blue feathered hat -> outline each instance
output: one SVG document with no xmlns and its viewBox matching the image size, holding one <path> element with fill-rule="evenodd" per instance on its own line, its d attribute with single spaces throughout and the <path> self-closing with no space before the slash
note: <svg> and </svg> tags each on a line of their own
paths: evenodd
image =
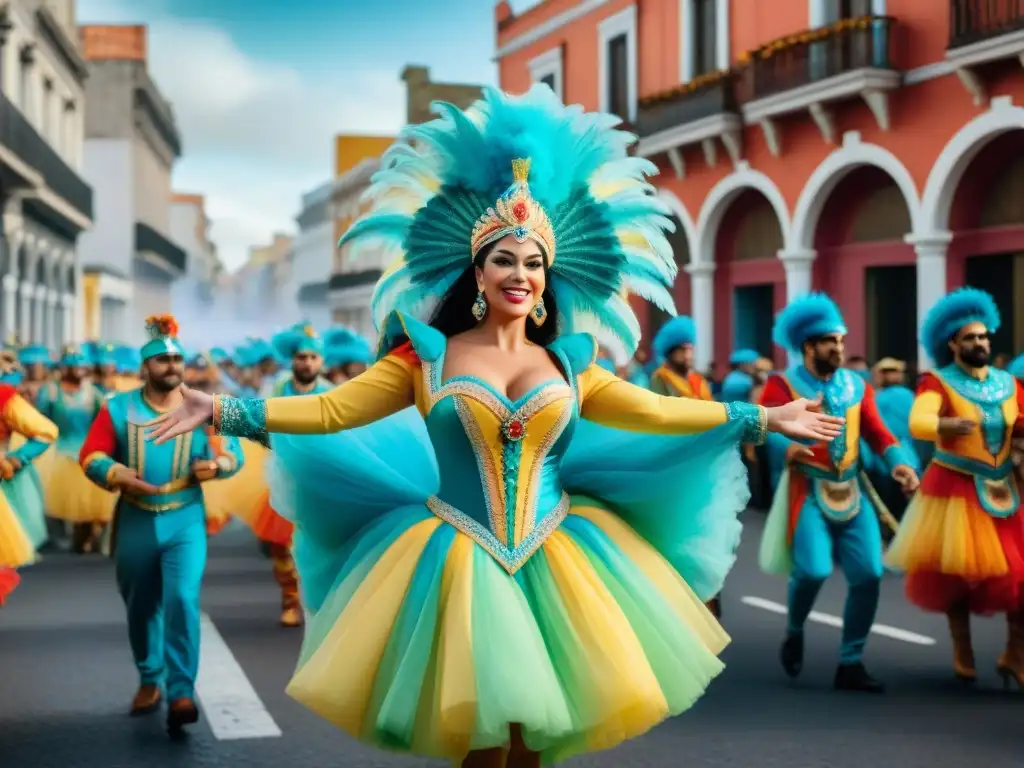
<svg viewBox="0 0 1024 768">
<path fill-rule="evenodd" d="M 19 362 L 23 365 L 28 365 L 41 364 L 46 365 L 50 364 L 51 360 L 49 352 L 46 347 L 42 345 L 35 344 L 26 346 L 19 350 L 18 355 Z"/>
<path fill-rule="evenodd" d="M 664 232 L 674 230 L 667 208 L 644 177 L 657 173 L 657 167 L 647 159 L 627 156 L 635 135 L 614 129 L 622 120 L 610 114 L 585 113 L 580 106 L 564 106 L 547 85 L 537 84 L 522 96 L 511 96 L 491 87 L 466 113 L 447 102 L 432 105 L 441 118 L 404 129 L 398 143 L 386 152 L 366 196 L 373 209 L 348 230 L 338 245 L 350 247 L 352 259 L 383 245 L 395 258 L 376 286 L 371 306 L 376 327 L 381 330 L 392 310 L 400 310 L 427 322 L 446 290 L 472 265 L 473 245 L 509 228 L 513 217 L 525 216 L 521 231 L 513 227 L 512 234 L 558 244 L 555 254 L 547 251 L 550 287 L 557 299 L 563 333 L 606 330 L 629 358 L 640 339 L 640 328 L 627 299 L 633 292 L 673 315 L 675 311 L 670 292 L 677 266 Z M 518 213 L 512 199 L 527 201 Z M 498 218 L 502 226 L 486 228 Z"/>
<path fill-rule="evenodd" d="M 736 350 L 729 356 L 729 365 L 739 365 L 752 364 L 758 361 L 762 356 L 755 350 L 745 348 Z"/>
<path fill-rule="evenodd" d="M 928 312 L 922 325 L 920 340 L 921 344 L 937 366 L 947 365 L 953 361 L 953 355 L 947 344 L 961 328 L 973 322 L 981 322 L 989 332 L 995 333 L 1001 325 L 1000 313 L 992 296 L 986 292 L 978 289 L 966 287 L 952 291 L 937 302 Z"/>
<path fill-rule="evenodd" d="M 86 367 L 92 364 L 87 355 L 82 352 L 80 348 L 74 345 L 69 345 L 64 348 L 59 364 L 64 367 Z"/>
<path fill-rule="evenodd" d="M 664 361 L 672 350 L 681 346 L 694 344 L 696 339 L 696 328 L 692 317 L 681 315 L 670 319 L 664 323 L 655 336 L 652 343 L 652 350 L 659 363 Z"/>
<path fill-rule="evenodd" d="M 302 353 L 312 353 L 320 355 L 324 354 L 324 342 L 309 323 L 300 323 L 274 336 L 271 341 L 271 345 L 276 353 L 281 357 L 290 361 L 295 355 Z"/>
<path fill-rule="evenodd" d="M 96 366 L 117 366 L 116 350 L 115 345 L 108 343 L 97 343 L 92 351 L 92 363 Z"/>
<path fill-rule="evenodd" d="M 140 351 L 133 347 L 126 345 L 117 345 L 114 354 L 117 368 L 119 373 L 124 374 L 137 374 L 141 368 L 142 358 Z"/>
<path fill-rule="evenodd" d="M 342 326 L 333 326 L 325 332 L 324 337 L 326 365 L 331 368 L 356 363 L 369 364 L 373 358 L 373 352 L 368 342 L 353 331 Z"/>
<path fill-rule="evenodd" d="M 791 302 L 776 316 L 773 329 L 773 340 L 775 344 L 793 352 L 801 352 L 805 342 L 812 338 L 834 334 L 846 334 L 847 330 L 840 309 L 830 297 L 823 293 L 814 292 L 806 295 Z"/>
</svg>

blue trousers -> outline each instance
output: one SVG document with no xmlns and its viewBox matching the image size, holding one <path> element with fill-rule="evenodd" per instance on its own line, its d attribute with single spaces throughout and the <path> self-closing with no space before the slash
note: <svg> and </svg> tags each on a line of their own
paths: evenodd
<svg viewBox="0 0 1024 768">
<path fill-rule="evenodd" d="M 848 584 L 848 592 L 844 610 L 840 660 L 841 665 L 860 662 L 866 641 L 876 614 L 883 571 L 881 533 L 876 513 L 866 495 L 862 493 L 860 512 L 847 522 L 837 523 L 825 518 L 812 495 L 807 498 L 799 515 L 793 538 L 793 569 L 789 583 L 788 631 L 792 634 L 801 633 L 821 587 L 832 572 L 834 560 L 838 560 Z"/>
<path fill-rule="evenodd" d="M 193 698 L 194 685 L 198 671 L 200 636 L 200 588 L 207 557 L 207 540 L 204 509 L 201 501 L 173 511 L 156 514 L 121 502 L 117 516 L 117 534 L 115 554 L 116 576 L 120 593 L 126 605 L 130 645 L 142 684 L 165 684 L 168 699 Z"/>
</svg>

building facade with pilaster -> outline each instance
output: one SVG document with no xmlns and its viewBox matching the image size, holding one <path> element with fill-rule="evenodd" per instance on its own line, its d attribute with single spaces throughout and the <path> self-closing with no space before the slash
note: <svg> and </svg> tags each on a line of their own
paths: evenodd
<svg viewBox="0 0 1024 768">
<path fill-rule="evenodd" d="M 336 249 L 335 230 L 332 212 L 332 197 L 333 183 L 329 181 L 302 195 L 300 213 L 295 217 L 298 229 L 293 248 L 292 284 L 290 289 L 294 296 L 298 319 L 307 321 L 317 327 L 324 327 L 331 323 L 331 311 L 329 303 L 329 285 L 333 264 L 333 255 Z"/>
<path fill-rule="evenodd" d="M 82 175 L 85 86 L 89 73 L 78 43 L 74 0 L 9 0 L 0 7 L 0 331 L 5 339 L 15 337 L 23 343 L 44 344 L 52 350 L 81 339 L 79 236 L 93 224 L 93 191 Z"/>
<path fill-rule="evenodd" d="M 814 288 L 835 296 L 849 324 L 848 353 L 873 360 L 891 355 L 926 367 L 916 339 L 925 312 L 948 290 L 967 283 L 993 293 L 1005 319 L 994 341 L 995 351 L 1012 355 L 1024 349 L 1024 18 L 1024 4 L 983 0 L 664 0 L 550 0 L 516 16 L 505 1 L 496 6 L 497 48 L 501 86 L 514 93 L 546 81 L 564 101 L 619 114 L 639 137 L 636 152 L 657 164 L 661 174 L 653 180 L 678 226 L 672 241 L 680 271 L 675 289 L 678 308 L 695 316 L 699 337 L 697 359 L 702 368 L 739 347 L 753 347 L 783 363 L 783 352 L 770 343 L 771 316 L 790 299 Z M 641 301 L 637 304 L 649 336 L 664 319 Z"/>
<path fill-rule="evenodd" d="M 94 189 L 96 224 L 81 240 L 86 337 L 135 344 L 144 340 L 144 320 L 147 315 L 171 312 L 172 306 L 171 285 L 187 271 L 188 254 L 170 235 L 172 195 L 171 174 L 174 163 L 181 154 L 181 138 L 171 107 L 150 75 L 147 66 L 147 27 L 137 26 L 84 26 L 80 31 L 90 75 L 87 84 L 85 174 Z"/>
</svg>

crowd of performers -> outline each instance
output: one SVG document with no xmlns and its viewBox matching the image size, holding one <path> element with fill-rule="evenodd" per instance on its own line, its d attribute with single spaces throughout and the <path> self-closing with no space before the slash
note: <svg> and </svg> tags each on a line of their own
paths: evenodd
<svg viewBox="0 0 1024 768">
<path fill-rule="evenodd" d="M 802 673 L 805 622 L 836 561 L 849 583 L 834 688 L 875 693 L 885 690 L 862 662 L 886 568 L 903 574 L 910 603 L 948 616 L 957 679 L 976 680 L 970 616 L 1004 614 L 1009 638 L 996 668 L 1006 682 L 1024 688 L 1024 528 L 1017 472 L 1024 392 L 1018 377 L 991 364 L 991 337 L 1001 322 L 992 297 L 975 289 L 954 290 L 930 309 L 920 340 L 932 364 L 911 393 L 900 361 L 881 360 L 871 372 L 845 355 L 846 326 L 837 305 L 823 293 L 796 298 L 775 317 L 773 340 L 792 360 L 783 371 L 751 350 L 736 351 L 720 384 L 694 371 L 695 323 L 675 316 L 650 341 L 650 360 L 620 367 L 591 334 L 571 329 L 598 326 L 632 352 L 640 331 L 621 295 L 627 284 L 671 308 L 665 214 L 643 181 L 647 162 L 624 156 L 625 139 L 602 118 L 577 113 L 540 86 L 518 100 L 490 90 L 472 119 L 447 106 L 445 119 L 415 130 L 421 149 L 396 146 L 375 192 L 402 205 L 377 209 L 346 235 L 346 242 L 401 242 L 402 256 L 378 287 L 373 308 L 381 330 L 378 350 L 344 327 L 316 331 L 304 323 L 228 352 L 185 350 L 173 316 L 151 317 L 141 349 L 95 343 L 68 350 L 54 363 L 44 349 L 7 347 L 0 358 L 0 598 L 8 596 L 49 539 L 66 539 L 75 553 L 112 556 L 139 680 L 132 715 L 166 709 L 172 732 L 199 719 L 194 693 L 199 657 L 200 592 L 209 538 L 238 517 L 267 545 L 281 593 L 281 625 L 307 629 L 289 694 L 355 737 L 386 747 L 491 766 L 531 766 L 614 745 L 688 709 L 723 667 L 717 655 L 728 644 L 716 599 L 735 558 L 750 475 L 769 509 L 758 555 L 763 571 L 789 579 L 788 618 L 779 658 L 789 677 Z M 501 389 L 489 379 L 513 363 L 505 344 L 518 335 L 526 374 Z M 430 324 L 414 314 L 429 298 L 437 309 Z"/>
</svg>

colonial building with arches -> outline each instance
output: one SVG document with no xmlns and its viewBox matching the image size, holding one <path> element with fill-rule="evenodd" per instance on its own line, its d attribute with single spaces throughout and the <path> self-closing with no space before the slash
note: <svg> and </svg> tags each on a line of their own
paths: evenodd
<svg viewBox="0 0 1024 768">
<path fill-rule="evenodd" d="M 654 181 L 678 228 L 672 242 L 680 269 L 675 290 L 678 308 L 698 321 L 698 364 L 726 358 L 736 347 L 753 347 L 782 363 L 783 352 L 770 344 L 771 317 L 790 299 L 812 289 L 828 291 L 840 304 L 849 324 L 848 353 L 874 360 L 889 354 L 926 367 L 916 339 L 923 315 L 945 291 L 967 283 L 991 291 L 1005 316 L 995 350 L 1013 355 L 1024 349 L 1024 267 L 1024 5 L 973 0 L 788 0 L 763 4 L 729 0 L 549 0 L 516 16 L 505 1 L 496 6 L 500 85 L 515 93 L 543 80 L 566 102 L 614 112 L 640 137 L 636 152 L 657 164 L 661 173 Z M 663 318 L 639 301 L 638 311 L 652 332 Z"/>
</svg>

